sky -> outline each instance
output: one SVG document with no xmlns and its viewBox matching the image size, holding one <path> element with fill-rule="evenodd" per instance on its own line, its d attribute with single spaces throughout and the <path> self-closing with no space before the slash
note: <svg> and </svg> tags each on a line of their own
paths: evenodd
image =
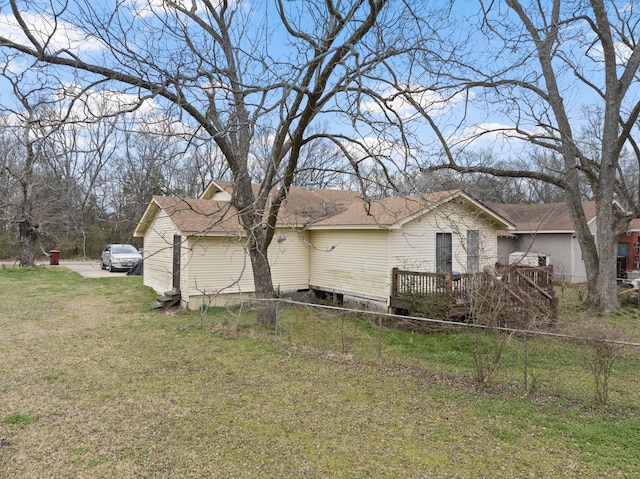
<svg viewBox="0 0 640 479">
<path fill-rule="evenodd" d="M 525 130 L 534 132 L 537 127 L 525 96 L 520 97 L 517 105 L 482 94 L 476 89 L 465 94 L 459 93 L 424 91 L 414 97 L 438 124 L 450 142 L 469 148 L 469 138 L 476 138 L 479 132 L 488 132 L 473 143 L 476 148 L 492 148 L 508 156 L 520 153 L 521 143 L 506 139 L 501 130 L 512 127 L 517 118 Z M 470 59 L 480 66 L 497 74 L 500 67 L 518 57 L 523 60 L 513 75 L 526 80 L 536 73 L 535 58 L 526 58 L 528 45 L 512 42 L 509 49 L 482 31 L 472 32 L 464 26 L 478 19 L 473 12 L 479 4 L 470 0 L 454 2 L 449 13 L 458 19 L 455 25 L 437 31 L 438 36 L 446 42 L 461 42 Z M 244 47 L 257 45 L 257 52 L 268 54 L 274 69 L 293 57 L 298 62 L 308 60 L 308 51 L 297 51 L 278 23 L 273 2 L 253 2 L 238 0 L 238 28 L 235 32 Z M 94 37 L 89 37 L 77 27 L 61 19 L 55 20 L 44 10 L 34 14 L 40 4 L 46 9 L 49 2 L 21 2 L 24 21 L 32 26 L 39 42 L 49 38 L 51 50 L 67 50 L 99 62 L 109 51 L 105 44 Z M 161 50 L 167 53 L 165 60 L 173 69 L 179 60 L 173 49 L 178 46 L 154 34 L 154 30 L 165 17 L 155 15 L 163 9 L 161 0 L 126 0 L 123 5 L 131 7 L 130 14 L 123 17 L 119 28 L 133 34 L 127 43 L 119 46 L 138 50 L 143 55 L 156 54 Z M 586 80 L 597 84 L 601 82 L 602 50 L 593 42 L 594 36 L 582 22 L 564 26 L 563 33 L 566 43 L 565 57 L 578 59 Z M 573 120 L 579 125 L 584 119 L 584 108 L 599 100 L 589 88 L 578 88 L 573 75 L 558 61 L 562 93 Z M 349 123 L 348 119 L 330 114 L 318 116 L 318 125 L 351 134 L 356 128 L 369 148 L 393 149 L 393 138 L 384 138 L 384 130 L 375 132 L 361 124 Z M 435 139 L 428 125 L 407 102 L 396 97 L 386 102 L 405 122 L 411 123 L 416 138 L 423 142 L 422 149 L 428 148 Z M 24 41 L 25 37 L 19 30 L 5 0 L 0 0 L 0 36 L 15 41 Z M 128 93 L 122 90 L 107 90 L 108 95 L 96 87 L 94 91 L 96 109 L 129 102 Z M 377 121 L 385 118 L 381 106 L 365 98 L 358 107 Z M 417 69 L 411 69 L 411 87 L 427 86 L 430 77 Z M 307 10 L 304 17 L 291 16 L 303 27 L 322 28 L 314 19 L 313 10 Z M 619 64 L 624 65 L 631 50 L 618 38 L 616 45 Z M 387 83 L 370 81 L 367 85 L 383 96 L 393 94 Z M 494 2 L 490 15 L 502 15 L 507 11 L 505 2 Z M 21 72 L 32 60 L 17 58 L 9 67 Z M 283 3 L 292 13 L 309 6 L 297 1 Z M 623 13 L 637 20 L 639 15 L 621 2 L 616 2 Z M 155 98 L 145 103 L 145 110 L 162 109 L 162 103 Z M 399 64 L 394 67 L 399 78 L 408 78 L 409 68 Z M 258 71 L 260 67 L 254 65 L 255 70 L 246 72 L 266 78 L 274 73 L 268 69 Z M 74 77 L 69 71 L 60 73 L 60 79 L 67 85 L 73 85 Z M 219 95 L 223 85 L 207 79 L 209 88 L 214 86 Z M 205 38 L 201 38 L 203 51 L 212 46 Z M 114 2 L 102 2 L 94 8 L 106 8 Z M 640 90 L 632 92 L 634 103 L 640 96 Z M 7 94 L 2 92 L 2 104 L 7 105 Z M 78 12 L 71 6 L 67 14 L 72 16 Z M 6 82 L 0 81 L 0 91 L 6 90 Z M 636 26 L 635 37 L 640 36 L 640 27 Z M 195 7 L 201 9 L 202 3 L 194 2 Z M 174 23 L 174 27 L 178 28 L 186 24 Z M 205 62 L 212 56 L 203 55 Z M 514 20 L 507 15 L 506 21 Z"/>
</svg>

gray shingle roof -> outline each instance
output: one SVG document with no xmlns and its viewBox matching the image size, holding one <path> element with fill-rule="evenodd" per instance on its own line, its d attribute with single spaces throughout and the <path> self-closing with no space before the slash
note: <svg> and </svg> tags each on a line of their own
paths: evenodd
<svg viewBox="0 0 640 479">
<path fill-rule="evenodd" d="M 488 203 L 489 207 L 510 221 L 515 225 L 515 230 L 511 233 L 540 232 L 574 232 L 574 227 L 569 214 L 567 203 L 532 204 L 510 204 Z M 595 218 L 595 202 L 591 201 L 582 204 L 588 223 Z"/>
</svg>

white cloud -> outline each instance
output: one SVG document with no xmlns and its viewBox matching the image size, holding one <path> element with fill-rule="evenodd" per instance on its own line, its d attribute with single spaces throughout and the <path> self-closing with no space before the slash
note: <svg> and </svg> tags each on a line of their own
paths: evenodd
<svg viewBox="0 0 640 479">
<path fill-rule="evenodd" d="M 513 125 L 493 122 L 485 122 L 470 126 L 464 129 L 461 134 L 449 138 L 451 145 L 466 146 L 479 142 L 495 144 L 513 144 L 514 142 L 527 141 L 530 136 L 535 136 L 540 137 L 549 135 L 547 131 L 540 127 L 529 130 L 523 130 L 517 131 Z"/>
<path fill-rule="evenodd" d="M 513 127 L 505 124 L 495 123 L 481 123 L 465 128 L 461 134 L 450 138 L 451 145 L 465 146 L 469 146 L 480 141 L 484 143 L 494 143 L 505 140 L 507 131 L 513 131 Z"/>
<path fill-rule="evenodd" d="M 15 57 L 11 58 L 7 58 L 7 63 L 3 66 L 6 70 L 7 73 L 19 74 L 25 71 L 30 67 L 31 63 L 27 61 L 24 57 Z"/>
<path fill-rule="evenodd" d="M 100 50 L 105 47 L 99 40 L 86 34 L 76 27 L 64 22 L 42 14 L 34 14 L 27 11 L 20 14 L 23 20 L 32 33 L 37 42 L 42 45 L 47 44 L 49 51 L 67 50 L 84 52 L 94 50 Z M 0 35 L 16 43 L 27 45 L 31 44 L 13 15 L 0 15 Z"/>
<path fill-rule="evenodd" d="M 604 63 L 604 53 L 602 43 L 596 33 L 590 29 L 586 29 L 583 34 L 584 38 L 578 48 L 583 51 L 585 56 L 598 63 Z M 633 52 L 631 48 L 622 41 L 614 38 L 613 46 L 616 64 L 623 67 L 627 65 L 629 59 Z M 625 12 L 629 7 L 621 9 L 620 13 L 626 16 Z M 574 48 L 574 46 L 570 44 L 569 48 Z"/>
<path fill-rule="evenodd" d="M 166 0 L 125 0 L 124 3 L 133 15 L 137 17 L 144 18 L 161 13 L 167 13 L 176 9 Z M 179 6 L 188 11 L 200 12 L 201 15 L 208 10 L 203 2 L 199 0 L 172 0 L 171 3 Z M 238 8 L 242 6 L 247 12 L 253 9 L 250 3 L 246 3 L 239 1 L 227 1 L 224 7 L 230 10 Z M 223 0 L 212 0 L 213 8 L 220 10 L 223 6 Z"/>
<path fill-rule="evenodd" d="M 404 119 L 409 119 L 419 115 L 418 110 L 414 104 L 418 106 L 432 117 L 441 116 L 451 111 L 456 105 L 469 99 L 469 96 L 459 93 L 448 94 L 441 91 L 435 91 L 419 85 L 403 85 L 404 93 L 401 95 L 398 90 L 390 87 L 383 88 L 379 93 L 381 98 L 385 100 L 386 108 L 391 109 Z M 383 114 L 383 108 L 378 102 L 371 101 L 361 103 L 361 108 L 374 114 Z M 405 96 L 409 95 L 410 99 Z"/>
<path fill-rule="evenodd" d="M 151 16 L 160 11 L 165 11 L 168 7 L 165 0 L 128 0 L 124 3 L 129 5 L 128 7 L 133 15 L 143 18 Z M 175 2 L 184 4 L 186 2 Z"/>
<path fill-rule="evenodd" d="M 113 90 L 92 90 L 82 91 L 81 87 L 74 83 L 67 83 L 58 89 L 52 99 L 68 105 L 74 99 L 74 114 L 77 119 L 91 119 L 97 117 L 116 114 L 122 111 L 134 108 L 140 102 L 137 96 Z M 146 99 L 143 103 L 136 111 L 141 114 L 149 114 L 160 110 L 159 106 L 154 100 Z"/>
</svg>

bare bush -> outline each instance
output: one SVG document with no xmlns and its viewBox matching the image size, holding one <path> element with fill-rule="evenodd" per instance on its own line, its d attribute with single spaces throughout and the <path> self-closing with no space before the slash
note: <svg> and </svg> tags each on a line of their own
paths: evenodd
<svg viewBox="0 0 640 479">
<path fill-rule="evenodd" d="M 586 360 L 593 377 L 593 400 L 595 405 L 607 405 L 609 398 L 609 388 L 613 365 L 620 356 L 623 350 L 623 345 L 620 341 L 622 337 L 621 331 L 609 323 L 603 318 L 593 318 L 580 323 L 576 331 L 582 337 L 581 341 L 586 352 Z"/>
<path fill-rule="evenodd" d="M 509 301 L 507 293 L 501 285 L 498 278 L 490 274 L 478 274 L 471 283 L 469 290 L 470 313 L 469 317 L 472 323 L 484 327 L 484 334 L 479 333 L 475 335 L 473 353 L 476 386 L 483 386 L 490 382 L 491 378 L 497 370 L 504 346 L 508 339 L 508 335 L 499 329 L 505 322 L 509 313 Z"/>
</svg>

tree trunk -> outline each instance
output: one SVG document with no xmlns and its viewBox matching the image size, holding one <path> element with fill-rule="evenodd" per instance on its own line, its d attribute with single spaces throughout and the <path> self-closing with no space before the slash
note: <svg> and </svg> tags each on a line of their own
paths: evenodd
<svg viewBox="0 0 640 479">
<path fill-rule="evenodd" d="M 593 311 L 599 311 L 607 314 L 620 307 L 617 300 L 616 281 L 616 267 L 617 247 L 618 239 L 616 233 L 611 205 L 604 203 L 597 205 L 597 217 L 596 217 L 598 232 L 598 256 L 597 275 L 594 286 L 589 297 L 588 308 Z"/>
<path fill-rule="evenodd" d="M 617 143 L 617 116 L 615 112 L 619 111 L 619 104 L 612 111 L 605 115 L 602 148 L 598 182 L 595 196 L 596 207 L 597 242 L 598 254 L 597 277 L 595 283 L 595 288 L 589 301 L 589 309 L 607 314 L 619 308 L 617 296 L 616 271 L 617 248 L 621 225 L 613 207 L 614 197 L 616 169 L 618 153 L 613 146 Z"/>
<path fill-rule="evenodd" d="M 276 327 L 277 311 L 274 299 L 275 295 L 268 256 L 268 251 L 271 235 L 266 234 L 267 223 L 263 221 L 265 206 L 265 202 L 259 194 L 257 199 L 254 193 L 249 175 L 244 174 L 234 179 L 234 202 L 240 216 L 241 222 L 247 236 L 247 250 L 251 261 L 257 305 L 257 318 L 259 326 Z"/>
<path fill-rule="evenodd" d="M 249 251 L 253 272 L 255 291 L 256 296 L 258 300 L 257 305 L 257 318 L 259 326 L 275 327 L 277 322 L 277 308 L 274 300 L 275 296 L 270 266 L 267 255 L 262 253 L 259 248 L 249 246 Z"/>
<path fill-rule="evenodd" d="M 21 245 L 20 264 L 21 267 L 33 267 L 35 264 L 35 257 L 36 243 L 38 236 L 37 229 L 37 225 L 33 225 L 26 219 L 19 222 L 19 232 Z"/>
<path fill-rule="evenodd" d="M 567 202 L 580 246 L 587 276 L 587 284 L 588 292 L 585 306 L 591 311 L 602 312 L 606 314 L 618 308 L 616 284 L 616 264 L 618 233 L 615 216 L 612 207 L 612 201 L 596 199 L 596 211 L 597 241 L 592 235 L 584 216 L 581 203 L 577 197 L 572 199 L 570 194 L 567 194 Z"/>
<path fill-rule="evenodd" d="M 30 137 L 31 131 L 31 127 L 29 126 L 23 131 L 26 154 L 24 172 L 20 181 L 22 192 L 21 214 L 22 218 L 18 223 L 21 246 L 20 263 L 20 267 L 33 267 L 35 263 L 35 245 L 39 235 L 38 224 L 33 220 L 34 204 L 33 194 L 34 184 L 34 166 L 36 163 L 36 156 L 33 143 Z"/>
</svg>

